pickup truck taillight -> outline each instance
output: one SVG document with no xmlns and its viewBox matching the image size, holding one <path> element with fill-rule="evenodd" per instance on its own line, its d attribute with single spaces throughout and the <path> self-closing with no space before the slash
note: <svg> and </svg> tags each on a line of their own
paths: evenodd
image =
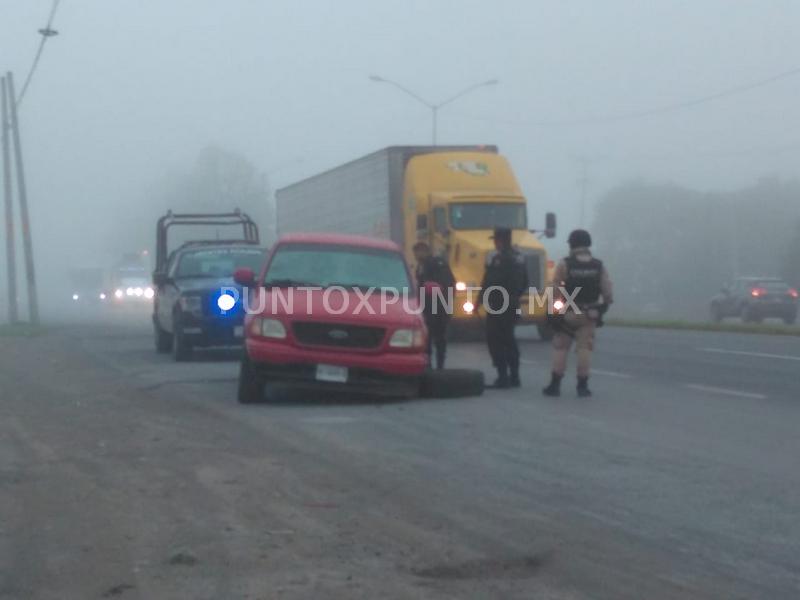
<svg viewBox="0 0 800 600">
<path fill-rule="evenodd" d="M 795 289 L 793 288 L 788 291 L 789 296 L 795 299 L 799 298 L 798 297 L 798 291 Z"/>
<path fill-rule="evenodd" d="M 766 289 L 762 288 L 752 288 L 751 291 L 751 296 L 757 298 L 766 295 L 767 291 Z"/>
</svg>

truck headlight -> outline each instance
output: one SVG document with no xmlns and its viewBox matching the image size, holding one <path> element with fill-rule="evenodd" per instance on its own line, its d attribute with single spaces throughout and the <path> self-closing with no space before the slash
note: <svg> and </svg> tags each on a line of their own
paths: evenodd
<svg viewBox="0 0 800 600">
<path fill-rule="evenodd" d="M 409 348 L 422 347 L 424 340 L 424 334 L 422 330 L 418 329 L 398 329 L 393 334 L 389 342 L 389 346 L 395 348 Z"/>
<path fill-rule="evenodd" d="M 179 302 L 182 310 L 189 313 L 198 314 L 202 312 L 202 301 L 200 296 L 181 296 Z"/>
<path fill-rule="evenodd" d="M 462 281 L 458 281 L 455 285 L 455 289 L 460 292 L 462 291 L 466 291 L 467 287 L 466 283 Z"/>
<path fill-rule="evenodd" d="M 266 318 L 260 320 L 260 330 L 259 332 L 262 337 L 274 339 L 285 339 L 287 336 L 286 329 L 282 322 L 277 319 Z"/>
</svg>

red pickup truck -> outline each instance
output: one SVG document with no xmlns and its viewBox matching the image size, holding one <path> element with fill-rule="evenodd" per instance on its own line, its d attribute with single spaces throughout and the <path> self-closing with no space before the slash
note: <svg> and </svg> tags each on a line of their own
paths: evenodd
<svg viewBox="0 0 800 600">
<path fill-rule="evenodd" d="M 244 287 L 247 295 L 245 325 L 245 352 L 241 363 L 238 398 L 243 404 L 263 399 L 266 382 L 294 382 L 308 386 L 405 396 L 416 395 L 428 362 L 426 351 L 426 332 L 408 267 L 399 247 L 393 242 L 365 237 L 328 234 L 293 234 L 282 237 L 273 247 L 260 274 L 241 268 L 235 274 L 235 281 Z"/>
</svg>

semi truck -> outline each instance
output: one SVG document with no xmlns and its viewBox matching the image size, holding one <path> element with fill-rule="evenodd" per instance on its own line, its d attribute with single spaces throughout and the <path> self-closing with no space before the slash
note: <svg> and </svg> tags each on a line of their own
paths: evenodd
<svg viewBox="0 0 800 600">
<path fill-rule="evenodd" d="M 479 286 L 489 257 L 495 250 L 491 237 L 494 227 L 512 228 L 512 243 L 524 257 L 530 285 L 540 290 L 548 285 L 552 267 L 540 238 L 555 236 L 555 214 L 547 213 L 543 230 L 535 231 L 529 228 L 526 200 L 508 161 L 494 146 L 391 146 L 276 191 L 276 226 L 279 234 L 302 232 L 330 232 L 365 235 L 390 239 L 401 246 L 410 265 L 414 266 L 413 245 L 419 241 L 428 242 L 434 254 L 448 260 L 456 279 L 454 317 L 455 321 L 473 320 L 476 299 L 472 290 Z M 536 324 L 542 337 L 551 336 L 546 319 L 546 306 L 539 306 L 532 296 L 522 298 L 521 323 Z"/>
</svg>

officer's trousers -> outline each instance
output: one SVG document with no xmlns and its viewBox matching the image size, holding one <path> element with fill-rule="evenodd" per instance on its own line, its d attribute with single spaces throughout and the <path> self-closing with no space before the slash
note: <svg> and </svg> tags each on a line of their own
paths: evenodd
<svg viewBox="0 0 800 600">
<path fill-rule="evenodd" d="M 437 369 L 443 369 L 445 364 L 447 341 L 447 327 L 449 320 L 449 315 L 440 313 L 436 314 L 425 313 L 424 317 L 428 332 L 428 344 L 427 349 L 430 360 L 430 366 L 434 367 L 434 351 L 435 353 L 435 365 Z"/>
<path fill-rule="evenodd" d="M 492 362 L 501 375 L 510 372 L 515 375 L 519 372 L 520 356 L 518 344 L 515 335 L 515 328 L 517 317 L 515 311 L 511 310 L 497 315 L 487 314 L 486 319 L 486 326 L 487 342 Z"/>
</svg>

